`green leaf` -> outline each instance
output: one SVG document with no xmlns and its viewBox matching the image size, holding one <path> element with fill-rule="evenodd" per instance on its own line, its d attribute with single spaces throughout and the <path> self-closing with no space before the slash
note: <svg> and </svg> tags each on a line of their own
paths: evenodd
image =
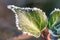
<svg viewBox="0 0 60 40">
<path fill-rule="evenodd" d="M 59 28 L 60 28 L 60 26 L 57 25 L 60 25 L 60 9 L 56 9 L 52 11 L 48 20 L 49 21 L 48 24 L 48 28 L 51 30 L 55 30 Z"/>
<path fill-rule="evenodd" d="M 47 21 L 48 23 L 47 18 L 44 12 L 41 12 L 43 11 L 37 8 L 22 8 L 15 6 L 10 6 L 9 9 L 10 9 L 18 15 L 18 18 L 19 22 L 18 22 L 20 29 L 21 27 L 23 32 L 27 32 L 31 34 L 36 37 L 38 37 L 39 36 L 41 31 L 47 26 Z"/>
</svg>

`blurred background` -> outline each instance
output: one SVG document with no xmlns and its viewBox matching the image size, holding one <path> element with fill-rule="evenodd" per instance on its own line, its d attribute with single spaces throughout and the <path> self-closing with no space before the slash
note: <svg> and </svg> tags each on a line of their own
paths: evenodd
<svg viewBox="0 0 60 40">
<path fill-rule="evenodd" d="M 9 38 L 12 38 L 22 34 L 22 32 L 18 30 L 15 24 L 15 20 L 14 13 L 10 10 L 7 9 L 7 5 L 15 5 L 21 7 L 36 7 L 41 9 L 45 12 L 48 17 L 49 15 L 49 13 L 53 10 L 55 9 L 53 8 L 60 8 L 60 0 L 0 0 L 0 40 L 7 40 L 8 39 L 13 40 Z M 38 40 L 36 38 L 32 37 L 28 39 L 25 40 Z M 39 40 L 41 39 L 39 38 L 38 38 Z"/>
</svg>

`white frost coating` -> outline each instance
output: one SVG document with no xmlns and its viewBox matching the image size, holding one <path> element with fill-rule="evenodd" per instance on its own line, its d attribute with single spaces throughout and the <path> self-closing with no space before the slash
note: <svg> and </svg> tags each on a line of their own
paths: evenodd
<svg viewBox="0 0 60 40">
<path fill-rule="evenodd" d="M 28 32 L 23 32 L 23 34 L 27 34 L 32 36 L 32 35 L 37 38 L 41 36 L 40 35 L 39 33 L 37 37 L 34 35 Z"/>
<path fill-rule="evenodd" d="M 12 10 L 13 11 L 12 9 L 15 9 L 13 8 L 18 9 L 16 8 L 23 10 L 33 10 L 31 11 L 36 10 L 40 10 L 42 13 L 42 9 L 41 11 L 40 9 L 35 7 L 33 8 L 26 7 L 26 8 L 14 6 L 15 5 L 8 5 L 7 8 Z"/>
<path fill-rule="evenodd" d="M 7 7 L 8 9 L 12 9 L 16 8 L 16 9 L 21 7 L 17 7 L 13 5 L 8 5 Z"/>
<path fill-rule="evenodd" d="M 50 15 L 54 13 L 56 11 L 60 11 L 60 9 L 59 8 L 55 8 L 50 14 Z"/>
<path fill-rule="evenodd" d="M 19 23 L 18 16 L 15 11 L 13 7 L 15 7 L 14 5 L 8 5 L 7 8 L 11 10 L 15 13 L 15 17 L 16 21 L 15 24 L 16 22 L 16 28 L 17 26 L 18 30 L 22 30 L 19 26 L 19 25 L 18 21 Z M 17 8 L 18 7 L 16 7 L 16 8 Z"/>
<path fill-rule="evenodd" d="M 18 30 L 23 30 L 19 27 L 19 23 L 18 16 L 19 15 L 15 14 L 16 22 L 16 28 L 17 26 Z"/>
</svg>

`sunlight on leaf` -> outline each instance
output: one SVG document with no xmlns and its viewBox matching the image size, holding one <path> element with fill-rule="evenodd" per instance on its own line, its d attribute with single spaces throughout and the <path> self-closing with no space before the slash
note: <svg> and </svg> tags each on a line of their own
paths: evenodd
<svg viewBox="0 0 60 40">
<path fill-rule="evenodd" d="M 8 9 L 11 9 L 16 15 L 17 13 L 18 18 L 17 16 L 18 21 L 17 25 L 20 26 L 17 28 L 21 28 L 23 32 L 27 32 L 27 33 L 32 35 L 36 37 L 39 37 L 41 30 L 42 30 L 47 26 L 47 22 L 48 22 L 47 18 L 44 12 L 41 10 L 37 8 L 23 8 L 12 5 L 10 5 L 9 4 Z"/>
</svg>

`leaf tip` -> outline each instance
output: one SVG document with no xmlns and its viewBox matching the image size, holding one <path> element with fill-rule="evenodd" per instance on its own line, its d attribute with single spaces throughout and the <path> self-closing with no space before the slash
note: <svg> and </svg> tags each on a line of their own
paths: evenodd
<svg viewBox="0 0 60 40">
<path fill-rule="evenodd" d="M 55 8 L 50 14 L 50 15 L 54 13 L 56 11 L 60 11 L 60 9 L 59 8 Z"/>
</svg>

